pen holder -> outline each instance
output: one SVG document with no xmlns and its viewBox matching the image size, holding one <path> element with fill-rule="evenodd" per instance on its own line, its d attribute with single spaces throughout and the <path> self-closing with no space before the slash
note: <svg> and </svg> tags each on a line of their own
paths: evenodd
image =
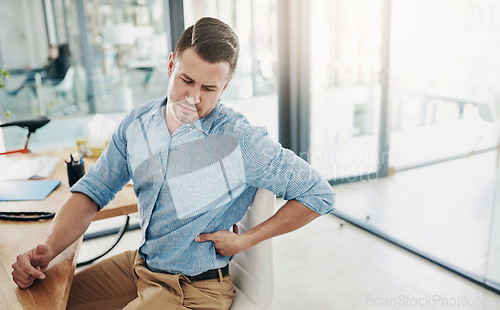
<svg viewBox="0 0 500 310">
<path fill-rule="evenodd" d="M 78 162 L 73 164 L 68 162 L 67 166 L 67 170 L 69 185 L 71 188 L 85 173 L 85 169 L 84 164 L 83 162 L 79 163 Z"/>
</svg>

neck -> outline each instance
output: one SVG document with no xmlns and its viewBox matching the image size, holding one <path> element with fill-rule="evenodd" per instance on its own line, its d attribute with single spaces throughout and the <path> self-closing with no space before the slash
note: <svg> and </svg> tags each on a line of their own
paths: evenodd
<svg viewBox="0 0 500 310">
<path fill-rule="evenodd" d="M 166 119 L 167 127 L 169 131 L 170 135 L 173 135 L 175 131 L 183 125 L 183 124 L 176 120 L 173 116 L 172 112 L 168 110 L 170 109 L 167 106 L 166 113 Z"/>
</svg>

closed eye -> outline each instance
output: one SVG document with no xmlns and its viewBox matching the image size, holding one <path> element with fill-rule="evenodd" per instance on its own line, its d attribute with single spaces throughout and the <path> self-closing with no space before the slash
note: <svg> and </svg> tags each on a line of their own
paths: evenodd
<svg viewBox="0 0 500 310">
<path fill-rule="evenodd" d="M 192 85 L 196 82 L 195 81 L 191 79 L 191 78 L 184 74 L 178 77 L 186 84 L 188 85 Z M 202 87 L 205 91 L 212 92 L 216 91 L 217 90 L 217 86 L 215 85 L 211 85 L 202 85 Z"/>
<path fill-rule="evenodd" d="M 185 83 L 189 85 L 193 84 L 194 82 L 194 81 L 186 79 L 182 77 L 179 78 Z"/>
<path fill-rule="evenodd" d="M 215 87 L 209 86 L 205 86 L 203 87 L 206 91 L 213 92 L 217 89 Z"/>
</svg>

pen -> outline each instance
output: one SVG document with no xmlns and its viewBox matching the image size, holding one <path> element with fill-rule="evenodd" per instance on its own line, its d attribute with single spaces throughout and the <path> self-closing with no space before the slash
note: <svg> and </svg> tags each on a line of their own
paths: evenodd
<svg viewBox="0 0 500 310">
<path fill-rule="evenodd" d="M 70 154 L 70 161 L 73 166 L 75 163 L 74 159 L 71 153 Z"/>
</svg>

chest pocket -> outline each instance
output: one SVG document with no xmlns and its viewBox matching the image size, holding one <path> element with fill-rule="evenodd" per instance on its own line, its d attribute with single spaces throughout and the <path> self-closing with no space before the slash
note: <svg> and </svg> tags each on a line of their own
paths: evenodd
<svg viewBox="0 0 500 310">
<path fill-rule="evenodd" d="M 167 172 L 167 181 L 178 218 L 184 218 L 196 215 L 219 207 L 227 203 L 242 193 L 246 184 L 246 180 L 241 150 L 235 137 L 210 135 L 205 138 L 194 141 L 172 148 L 169 157 L 169 168 Z"/>
</svg>

